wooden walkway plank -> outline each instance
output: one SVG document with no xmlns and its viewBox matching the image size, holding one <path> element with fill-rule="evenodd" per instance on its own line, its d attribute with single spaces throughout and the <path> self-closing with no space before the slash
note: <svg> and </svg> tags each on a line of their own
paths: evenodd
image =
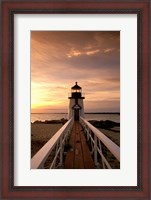
<svg viewBox="0 0 151 200">
<path fill-rule="evenodd" d="M 74 122 L 73 128 L 69 142 L 69 143 L 71 146 L 71 148 L 67 153 L 64 164 L 64 168 L 67 169 L 93 169 L 94 167 L 94 163 L 89 150 L 88 145 L 85 138 L 84 134 L 82 130 L 82 128 L 79 122 Z"/>
<path fill-rule="evenodd" d="M 81 133 L 81 137 L 82 147 L 83 152 L 84 166 L 85 169 L 94 169 L 95 167 L 92 157 L 90 153 L 90 151 L 88 145 L 86 141 L 86 139 L 83 133 Z"/>
<path fill-rule="evenodd" d="M 64 168 L 67 169 L 72 169 L 74 166 L 74 147 L 75 137 L 75 133 L 74 128 L 75 130 L 75 125 L 73 125 L 72 131 L 69 142 L 70 149 L 68 150 L 64 164 Z"/>
<path fill-rule="evenodd" d="M 81 143 L 80 130 L 79 123 L 75 122 L 75 128 L 76 126 L 75 133 L 75 150 L 74 154 L 75 152 L 74 159 L 74 168 L 77 169 L 82 169 L 84 168 L 84 164 L 82 148 Z"/>
</svg>

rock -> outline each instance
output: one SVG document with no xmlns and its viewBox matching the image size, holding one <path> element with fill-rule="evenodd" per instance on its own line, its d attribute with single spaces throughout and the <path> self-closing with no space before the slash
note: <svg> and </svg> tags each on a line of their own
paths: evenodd
<svg viewBox="0 0 151 200">
<path fill-rule="evenodd" d="M 61 124 L 59 123 L 65 124 L 68 120 L 63 118 L 59 120 L 47 120 L 43 121 L 37 120 L 34 122 L 32 123 L 35 124 Z"/>
<path fill-rule="evenodd" d="M 119 127 L 120 125 L 121 124 L 113 121 L 108 120 L 102 121 L 104 120 L 99 121 L 95 120 L 90 120 L 89 122 L 94 126 L 98 128 L 106 129 L 110 129 L 114 127 Z"/>
<path fill-rule="evenodd" d="M 68 120 L 64 118 L 62 118 L 61 121 L 62 124 L 65 124 Z"/>
<path fill-rule="evenodd" d="M 62 123 L 61 120 L 45 120 L 45 122 L 43 123 L 48 124 L 57 124 Z"/>
<path fill-rule="evenodd" d="M 94 120 L 89 120 L 90 123 L 94 126 L 100 128 L 101 124 L 100 125 L 100 121 Z"/>
<path fill-rule="evenodd" d="M 32 123 L 34 124 L 40 124 L 44 122 L 42 121 L 37 120 Z"/>
</svg>

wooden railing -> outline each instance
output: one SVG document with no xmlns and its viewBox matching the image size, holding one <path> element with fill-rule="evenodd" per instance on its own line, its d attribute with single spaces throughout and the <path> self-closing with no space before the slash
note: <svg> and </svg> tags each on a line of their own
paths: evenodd
<svg viewBox="0 0 151 200">
<path fill-rule="evenodd" d="M 85 119 L 81 117 L 80 118 L 80 122 L 83 128 L 85 133 L 86 133 L 87 140 L 91 142 L 90 143 L 93 155 L 94 155 L 94 160 L 96 167 L 99 164 L 98 159 L 100 155 L 102 163 L 103 168 L 112 168 L 109 162 L 105 156 L 104 155 L 102 149 L 102 144 L 113 154 L 116 159 L 120 162 L 120 147 L 117 145 L 100 131 L 91 124 Z"/>
<path fill-rule="evenodd" d="M 50 165 L 50 168 L 55 168 L 56 166 L 56 162 L 58 158 L 59 160 L 59 165 L 62 165 L 63 161 L 63 158 L 64 146 L 68 137 L 71 132 L 71 129 L 73 124 L 73 120 L 72 118 L 66 122 L 58 131 L 42 148 L 38 151 L 32 159 L 31 162 L 31 169 L 42 169 L 44 168 L 44 164 L 52 152 L 53 152 L 54 155 L 52 161 Z"/>
</svg>

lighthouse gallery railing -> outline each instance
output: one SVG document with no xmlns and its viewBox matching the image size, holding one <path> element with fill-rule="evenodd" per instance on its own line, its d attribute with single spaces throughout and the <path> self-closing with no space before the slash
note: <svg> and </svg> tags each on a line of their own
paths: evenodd
<svg viewBox="0 0 151 200">
<path fill-rule="evenodd" d="M 44 168 L 44 164 L 48 158 L 52 151 L 55 151 L 53 160 L 52 160 L 50 168 L 55 168 L 57 159 L 59 156 L 59 165 L 62 165 L 63 159 L 64 146 L 66 141 L 67 140 L 70 133 L 71 133 L 71 129 L 73 124 L 73 120 L 72 118 L 66 122 L 57 132 L 42 148 L 38 151 L 32 159 L 31 162 L 31 168 L 34 169 L 42 169 Z"/>
<path fill-rule="evenodd" d="M 115 157 L 119 162 L 120 160 L 120 147 L 117 145 L 106 136 L 100 131 L 91 124 L 85 119 L 81 117 L 80 116 L 80 120 L 82 127 L 83 127 L 87 137 L 87 140 L 90 140 L 92 149 L 92 153 L 94 153 L 94 159 L 95 165 L 98 165 L 98 153 L 101 156 L 102 160 L 102 164 L 103 168 L 112 168 L 107 160 L 104 155 L 103 155 L 101 142 Z M 93 132 L 93 136 L 92 134 Z"/>
</svg>

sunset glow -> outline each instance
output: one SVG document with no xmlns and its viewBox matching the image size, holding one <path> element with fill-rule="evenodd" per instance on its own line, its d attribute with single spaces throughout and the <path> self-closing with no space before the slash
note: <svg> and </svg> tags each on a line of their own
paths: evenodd
<svg viewBox="0 0 151 200">
<path fill-rule="evenodd" d="M 69 102 L 68 97 L 72 87 L 75 83 L 77 81 L 82 88 L 85 97 L 84 104 L 85 112 L 120 112 L 120 31 L 32 31 L 31 34 L 31 105 L 32 113 L 67 112 Z"/>
</svg>

